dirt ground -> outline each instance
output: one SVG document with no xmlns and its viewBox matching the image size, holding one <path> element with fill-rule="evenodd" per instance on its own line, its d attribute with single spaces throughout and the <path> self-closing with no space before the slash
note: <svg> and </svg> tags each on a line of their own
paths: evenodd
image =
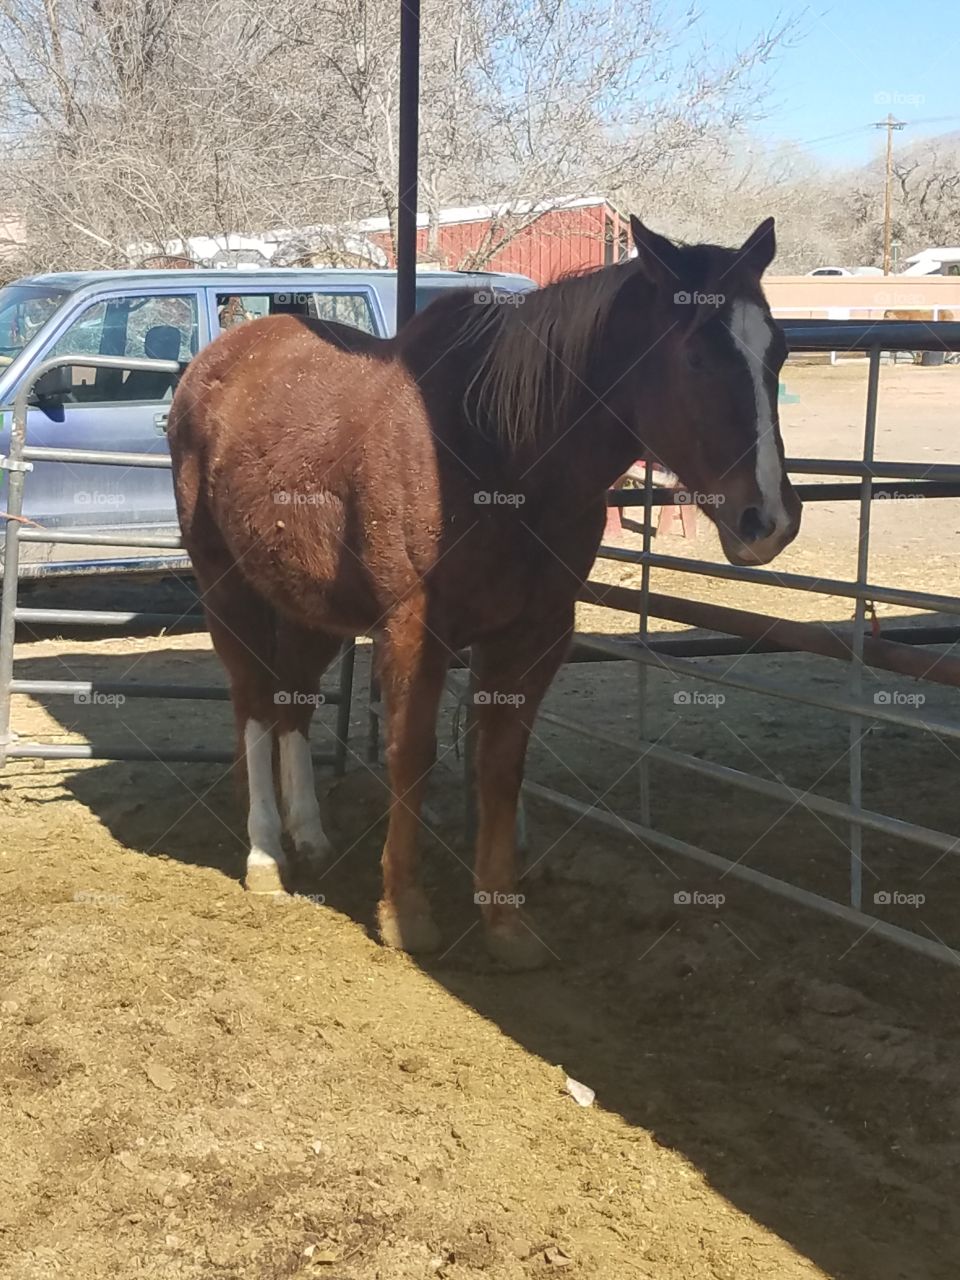
<svg viewBox="0 0 960 1280">
<path fill-rule="evenodd" d="M 425 840 L 427 877 L 449 948 L 427 963 L 382 950 L 371 937 L 386 794 L 383 772 L 364 763 L 366 645 L 360 653 L 349 773 L 317 781 L 337 860 L 289 902 L 269 905 L 242 892 L 243 818 L 231 769 L 212 765 L 13 762 L 0 778 L 0 1269 L 3 1280 L 122 1278 L 264 1280 L 308 1274 L 346 1280 L 522 1280 L 564 1275 L 661 1280 L 955 1280 L 960 1250 L 959 972 L 537 802 L 530 802 L 529 906 L 556 959 L 543 973 L 506 976 L 485 958 L 476 925 L 456 758 L 453 699 L 444 709 Z M 840 797 L 845 794 L 850 726 L 836 714 L 726 689 L 726 703 L 677 702 L 675 681 L 652 672 L 645 734 L 672 747 Z M 849 859 L 843 825 L 656 765 L 649 774 L 654 818 L 672 834 L 845 901 Z M 67 698 L 15 699 L 15 730 L 43 741 L 212 746 L 230 741 L 229 707 L 188 702 L 77 706 Z M 867 732 L 865 805 L 955 832 L 957 741 L 888 726 Z M 18 648 L 18 676 L 216 682 L 220 672 L 204 635 L 158 639 L 40 640 Z M 865 897 L 876 915 L 960 947 L 954 860 L 876 835 L 865 839 Z M 954 593 L 957 502 L 877 502 L 872 580 Z M 880 439 L 883 456 L 951 461 L 960 369 L 885 369 Z M 862 417 L 864 365 L 788 369 L 785 432 L 791 455 L 854 456 Z M 634 818 L 641 816 L 638 770 L 616 750 L 542 723 L 532 746 L 529 777 Z M 639 733 L 636 675 L 607 662 L 566 667 L 548 706 L 629 739 Z M 655 572 L 654 587 L 798 618 L 849 619 L 850 601 Z M 849 503 L 808 507 L 802 537 L 775 566 L 787 572 L 848 576 L 855 528 Z M 824 659 L 769 655 L 707 661 L 812 690 L 843 690 L 847 670 Z M 709 559 L 715 544 L 706 530 L 695 542 L 664 538 L 657 549 Z M 583 629 L 628 630 L 636 621 L 585 607 Z M 925 685 L 926 711 L 954 714 L 956 692 Z M 581 1108 L 565 1088 L 567 1075 L 596 1091 L 594 1105 Z M 876 673 L 867 685 L 907 695 L 919 686 Z M 636 583 L 632 567 L 604 563 L 596 576 Z"/>
</svg>

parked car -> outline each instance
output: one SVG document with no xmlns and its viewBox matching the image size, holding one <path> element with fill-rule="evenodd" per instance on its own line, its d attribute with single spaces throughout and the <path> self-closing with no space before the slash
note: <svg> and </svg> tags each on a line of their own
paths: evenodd
<svg viewBox="0 0 960 1280">
<path fill-rule="evenodd" d="M 397 276 L 394 271 L 269 269 L 264 271 L 174 270 L 53 274 L 21 279 L 0 290 L 0 455 L 7 453 L 13 400 L 19 387 L 40 362 L 54 355 L 76 355 L 65 394 L 35 398 L 28 412 L 27 441 L 32 445 L 118 452 L 167 453 L 166 420 L 176 377 L 153 372 L 94 369 L 83 364 L 83 355 L 128 355 L 186 362 L 225 328 L 267 314 L 291 313 L 346 323 L 386 338 L 394 333 Z M 171 474 L 168 469 L 38 462 L 26 478 L 24 516 L 45 528 L 103 532 L 176 533 L 177 525 Z M 38 578 L 95 573 L 126 574 L 186 566 L 184 556 L 137 550 L 22 543 L 23 576 Z M 522 292 L 536 287 L 529 278 L 515 274 L 418 271 L 416 297 L 419 310 L 447 289 L 469 287 L 479 292 Z M 0 511 L 7 474 L 0 469 Z"/>
<path fill-rule="evenodd" d="M 848 277 L 871 276 L 882 276 L 883 272 L 880 268 L 872 266 L 858 266 L 851 269 L 845 267 L 825 266 L 814 269 L 806 274 L 811 277 Z"/>
</svg>

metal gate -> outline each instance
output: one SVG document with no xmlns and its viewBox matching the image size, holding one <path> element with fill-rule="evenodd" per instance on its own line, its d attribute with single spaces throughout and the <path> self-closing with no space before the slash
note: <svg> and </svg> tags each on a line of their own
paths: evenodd
<svg viewBox="0 0 960 1280">
<path fill-rule="evenodd" d="M 879 602 L 960 616 L 960 597 L 871 584 L 868 576 L 872 501 L 895 491 L 934 499 L 960 496 L 960 465 L 875 461 L 877 413 L 882 352 L 960 352 L 960 323 L 785 322 L 781 321 L 792 352 L 858 352 L 869 356 L 862 456 L 854 460 L 787 459 L 791 476 L 848 475 L 854 483 L 799 484 L 803 501 L 854 500 L 859 504 L 856 578 L 851 582 L 668 556 L 651 550 L 651 508 L 678 501 L 676 494 L 653 491 L 650 466 L 643 491 L 621 491 L 610 496 L 613 505 L 644 507 L 642 551 L 603 545 L 599 557 L 643 566 L 639 591 L 588 583 L 582 599 L 638 615 L 640 636 L 635 640 L 577 635 L 576 645 L 593 657 L 632 662 L 640 669 L 639 732 L 635 741 L 612 735 L 604 725 L 584 723 L 544 710 L 539 718 L 584 737 L 611 744 L 636 759 L 640 776 L 640 823 L 528 779 L 524 792 L 637 839 L 751 883 L 938 960 L 960 965 L 960 953 L 942 942 L 891 923 L 863 911 L 863 830 L 879 831 L 948 856 L 960 851 L 960 837 L 863 808 L 862 734 L 865 722 L 886 722 L 960 739 L 960 717 L 936 718 L 904 706 L 867 702 L 862 694 L 865 667 L 880 668 L 960 687 L 960 659 L 939 657 L 929 660 L 910 645 L 958 641 L 960 627 L 920 628 L 879 644 L 864 635 L 868 602 Z M 846 714 L 850 733 L 848 795 L 844 802 L 659 745 L 647 736 L 648 696 L 646 674 L 649 668 Z M 804 805 L 815 813 L 848 822 L 849 902 L 843 904 L 679 839 L 652 825 L 649 777 L 651 765 L 667 766 L 753 793 Z M 848 643 L 835 636 L 833 645 L 816 644 L 815 626 L 650 592 L 652 568 L 844 597 L 855 601 L 854 625 Z M 649 637 L 649 619 L 657 615 L 725 633 L 735 641 L 699 640 L 696 656 L 791 650 L 824 654 L 850 663 L 846 696 L 807 693 L 757 676 L 715 672 L 680 654 L 691 641 Z M 767 644 L 778 626 L 780 643 Z"/>
<path fill-rule="evenodd" d="M 851 582 L 667 556 L 651 550 L 651 508 L 678 501 L 675 494 L 654 491 L 649 467 L 643 491 L 620 491 L 610 496 L 613 505 L 644 507 L 643 550 L 602 546 L 601 558 L 640 564 L 643 572 L 639 591 L 588 583 L 583 598 L 638 615 L 638 640 L 579 635 L 576 651 L 585 658 L 631 662 L 640 670 L 639 733 L 635 742 L 611 734 L 603 724 L 585 724 L 553 712 L 540 712 L 544 721 L 614 746 L 637 760 L 641 783 L 641 822 L 634 822 L 529 779 L 524 792 L 665 850 L 739 878 L 936 959 L 960 964 L 960 954 L 946 944 L 877 918 L 863 910 L 862 831 L 873 829 L 946 855 L 960 850 L 960 837 L 863 808 L 862 726 L 869 721 L 888 722 L 960 739 L 960 718 L 936 718 L 906 707 L 863 700 L 864 668 L 888 669 L 960 687 L 960 660 L 937 658 L 935 675 L 914 646 L 960 639 L 960 628 L 919 629 L 878 645 L 864 634 L 868 602 L 879 602 L 960 616 L 960 597 L 873 585 L 868 577 L 871 503 L 895 488 L 933 499 L 960 496 L 960 465 L 875 461 L 876 424 L 882 352 L 904 351 L 960 351 L 960 323 L 793 323 L 783 322 L 793 352 L 865 352 L 869 358 L 862 456 L 858 459 L 790 459 L 787 468 L 793 476 L 842 475 L 853 481 L 799 485 L 804 502 L 842 499 L 858 501 L 857 575 Z M 848 796 L 845 802 L 658 745 L 646 737 L 647 693 L 644 673 L 653 666 L 691 680 L 711 682 L 842 713 L 850 723 Z M 90 462 L 126 466 L 171 466 L 168 457 L 47 449 L 26 445 L 26 409 L 32 382 L 18 390 L 9 456 L 3 463 L 9 474 L 3 590 L 0 600 L 0 765 L 15 758 L 198 761 L 230 761 L 228 750 L 196 749 L 166 752 L 124 747 L 95 751 L 87 744 L 61 746 L 13 741 L 9 732 L 12 694 L 122 693 L 131 697 L 222 699 L 228 696 L 224 687 L 13 680 L 14 633 L 17 621 L 113 626 L 161 616 L 18 609 L 19 540 L 180 548 L 178 537 L 105 535 L 21 529 L 24 476 L 34 461 Z M 803 804 L 813 812 L 848 823 L 850 902 L 837 902 L 682 840 L 651 825 L 649 770 L 661 764 L 764 796 Z M 825 650 L 809 625 L 650 592 L 650 568 L 654 568 L 848 598 L 855 602 L 854 624 L 848 643 L 834 636 Z M 751 675 L 720 673 L 700 667 L 690 655 L 761 652 L 771 649 L 822 653 L 850 663 L 846 696 L 808 693 Z M 352 644 L 344 651 L 339 690 L 326 698 L 337 709 L 337 749 L 316 758 L 342 772 L 346 761 L 354 657 Z M 725 633 L 732 641 L 651 638 L 648 621 L 654 616 L 671 617 Z M 87 366 L 179 372 L 173 362 L 83 356 Z M 68 355 L 39 365 L 33 381 L 52 368 L 78 360 Z M 375 702 L 370 711 L 373 725 L 382 711 Z M 368 745 L 375 756 L 376 732 Z"/>
</svg>

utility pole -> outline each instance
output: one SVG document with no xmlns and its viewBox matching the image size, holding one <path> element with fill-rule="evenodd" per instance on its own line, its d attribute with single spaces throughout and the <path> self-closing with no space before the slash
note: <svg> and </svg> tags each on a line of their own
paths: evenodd
<svg viewBox="0 0 960 1280">
<path fill-rule="evenodd" d="M 898 121 L 889 112 L 886 121 L 874 122 L 874 127 L 887 129 L 884 201 L 884 228 L 883 275 L 889 275 L 891 266 L 891 200 L 893 161 L 893 147 L 892 142 L 894 130 L 903 130 L 906 122 Z"/>
</svg>

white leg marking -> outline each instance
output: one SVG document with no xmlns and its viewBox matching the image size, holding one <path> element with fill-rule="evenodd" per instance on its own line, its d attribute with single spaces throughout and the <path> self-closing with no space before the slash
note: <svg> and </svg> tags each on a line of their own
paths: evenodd
<svg viewBox="0 0 960 1280">
<path fill-rule="evenodd" d="M 250 847 L 247 862 L 247 886 L 260 891 L 271 891 L 272 879 L 276 880 L 276 889 L 280 888 L 280 871 L 285 861 L 281 844 L 282 827 L 274 788 L 272 762 L 272 727 L 249 719 L 244 728 L 244 742 L 249 794 L 248 832 Z"/>
<path fill-rule="evenodd" d="M 767 316 L 756 303 L 738 300 L 732 305 L 731 332 L 734 342 L 746 361 L 753 385 L 757 418 L 756 477 L 762 501 L 762 513 L 774 521 L 779 531 L 787 524 L 787 517 L 781 494 L 783 471 L 775 434 L 775 405 L 764 377 L 766 358 L 773 339 L 773 333 Z"/>
<path fill-rule="evenodd" d="M 308 740 L 298 730 L 279 735 L 281 794 L 287 830 L 299 854 L 311 860 L 319 861 L 326 857 L 331 847 L 322 825 L 315 789 L 313 769 Z"/>
</svg>

